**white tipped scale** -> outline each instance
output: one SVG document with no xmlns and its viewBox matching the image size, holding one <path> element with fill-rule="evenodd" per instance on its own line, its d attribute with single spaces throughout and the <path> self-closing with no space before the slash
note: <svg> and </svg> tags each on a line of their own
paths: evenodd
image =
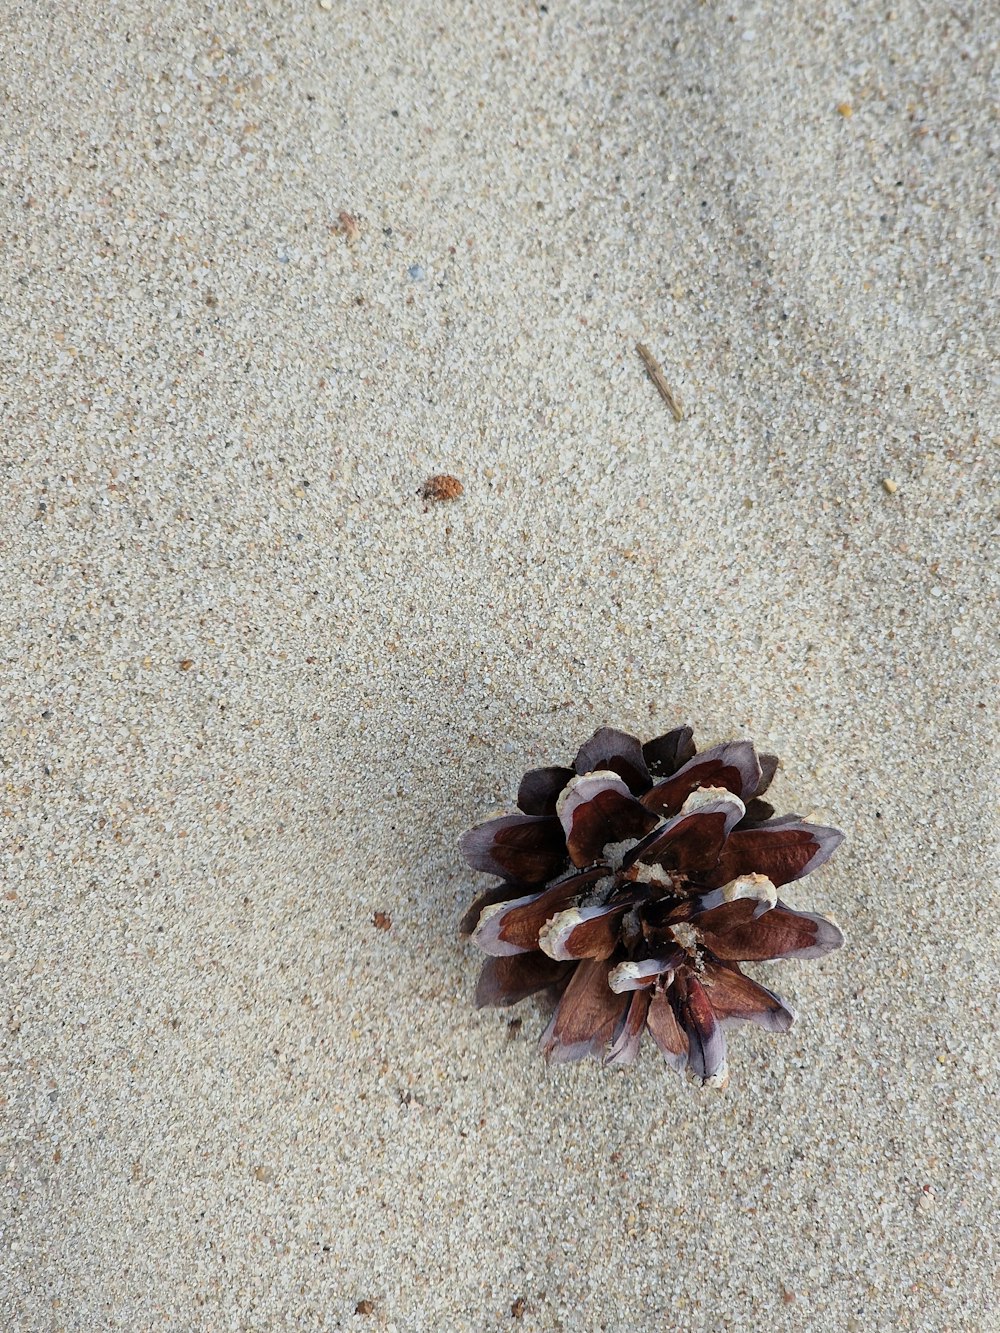
<svg viewBox="0 0 1000 1333">
<path fill-rule="evenodd" d="M 723 841 L 728 837 L 746 812 L 742 801 L 732 793 L 720 788 L 700 788 L 690 794 L 681 811 L 670 818 L 661 822 L 652 834 L 642 839 L 636 859 L 647 865 L 651 862 L 659 862 L 682 851 L 686 840 L 693 836 L 697 843 L 700 836 L 718 835 L 717 820 L 721 815 L 723 826 L 721 832 Z"/>
<path fill-rule="evenodd" d="M 584 958 L 601 959 L 609 957 L 614 950 L 621 918 L 634 904 L 635 899 L 631 898 L 611 903 L 569 908 L 557 913 L 546 922 L 539 934 L 538 947 L 555 961 L 577 961 Z"/>
<path fill-rule="evenodd" d="M 586 918 L 584 913 L 588 913 L 592 916 L 596 914 L 595 909 L 571 908 L 556 914 L 545 924 L 539 934 L 539 949 L 553 959 L 559 961 L 567 961 L 575 957 L 566 951 L 565 944 L 569 936 Z"/>
<path fill-rule="evenodd" d="M 725 803 L 730 805 L 739 812 L 735 823 L 745 815 L 745 806 L 742 800 L 726 788 L 707 786 L 695 788 L 686 798 L 679 813 L 684 814 L 689 814 L 705 806 L 717 803 Z"/>
<path fill-rule="evenodd" d="M 777 889 L 770 879 L 763 875 L 755 873 L 740 876 L 723 886 L 720 891 L 722 902 L 731 902 L 741 899 L 755 900 L 757 904 L 753 915 L 755 920 L 775 906 L 777 899 Z"/>
<path fill-rule="evenodd" d="M 674 969 L 667 960 L 653 958 L 640 961 L 627 961 L 619 964 L 610 971 L 608 977 L 609 988 L 617 994 L 649 988 L 660 976 L 664 979 L 665 986 L 669 986 L 673 978 Z"/>
<path fill-rule="evenodd" d="M 568 818 L 579 804 L 591 799 L 601 790 L 613 789 L 627 796 L 631 795 L 628 786 L 618 774 L 610 770 L 598 770 L 573 777 L 559 795 L 556 802 L 556 814 L 566 827 Z"/>
<path fill-rule="evenodd" d="M 584 833 L 585 853 L 578 844 L 574 852 L 574 830 L 579 815 L 583 821 L 583 830 L 588 828 L 587 807 L 604 797 L 601 805 L 594 808 L 599 810 L 608 806 L 626 809 L 636 807 L 641 815 L 645 814 L 632 795 L 627 785 L 619 775 L 609 770 L 600 770 L 571 778 L 556 800 L 556 815 L 561 824 L 571 857 L 575 862 L 580 854 L 588 861 L 604 858 L 606 854 L 593 838 Z M 628 848 L 612 848 L 612 857 L 617 857 L 614 869 L 618 867 Z M 598 820 L 598 828 L 602 821 Z"/>
<path fill-rule="evenodd" d="M 540 895 L 532 894 L 490 905 L 483 909 L 478 923 L 469 939 L 486 954 L 497 957 L 505 957 L 527 952 L 525 948 L 510 943 L 501 939 L 500 934 L 504 917 L 511 909 L 525 905 L 535 900 Z"/>
</svg>

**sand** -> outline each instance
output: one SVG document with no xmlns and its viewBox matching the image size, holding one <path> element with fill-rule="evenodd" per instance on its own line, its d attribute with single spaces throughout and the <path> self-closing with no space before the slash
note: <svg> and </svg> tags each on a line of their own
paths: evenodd
<svg viewBox="0 0 1000 1333">
<path fill-rule="evenodd" d="M 0 1321 L 7 1330 L 537 1329 L 981 1330 L 1000 1327 L 995 1310 L 996 1001 L 996 583 L 991 567 L 996 127 L 988 88 L 999 32 L 985 5 L 828 6 L 566 3 L 95 4 L 7 6 L 3 20 L 4 462 L 2 1011 Z M 455 852 L 463 829 L 510 803 L 525 767 L 568 760 L 598 724 L 651 735 L 689 721 L 703 745 L 740 735 L 782 755 L 775 803 L 845 828 L 841 852 L 788 898 L 838 917 L 850 941 L 829 959 L 760 969 L 801 1012 L 791 1033 L 736 1032 L 726 1094 L 680 1082 L 650 1049 L 624 1074 L 588 1064 L 546 1069 L 534 1048 L 545 1017 L 532 1001 L 512 1013 L 471 1008 L 479 957 L 456 937 L 456 919 L 480 884 Z M 648 344 L 685 413 L 675 422 L 634 349 Z M 416 493 L 437 472 L 463 482 L 458 500 L 426 504 Z"/>
</svg>

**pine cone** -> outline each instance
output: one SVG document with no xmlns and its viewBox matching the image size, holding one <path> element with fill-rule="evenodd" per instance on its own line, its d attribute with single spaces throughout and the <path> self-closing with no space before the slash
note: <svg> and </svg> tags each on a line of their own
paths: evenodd
<svg viewBox="0 0 1000 1333">
<path fill-rule="evenodd" d="M 601 728 L 582 747 L 571 768 L 545 767 L 525 773 L 516 799 L 521 812 L 488 821 L 467 832 L 460 846 L 471 867 L 503 877 L 475 900 L 460 927 L 489 957 L 477 984 L 476 1005 L 509 1005 L 544 990 L 559 1001 L 540 1043 L 550 1061 L 572 1061 L 590 1055 L 613 1067 L 633 1061 L 646 1028 L 670 1065 L 721 1088 L 728 1080 L 724 1027 L 749 1019 L 772 1031 L 787 1031 L 795 1014 L 781 998 L 744 974 L 739 963 L 822 956 L 843 944 L 843 934 L 828 917 L 794 911 L 777 898 L 777 889 L 822 865 L 843 839 L 840 831 L 808 823 L 794 815 L 775 817 L 773 807 L 761 799 L 777 770 L 777 757 L 758 753 L 749 741 L 732 741 L 697 755 L 690 728 L 683 727 L 646 743 L 613 728 Z"/>
</svg>

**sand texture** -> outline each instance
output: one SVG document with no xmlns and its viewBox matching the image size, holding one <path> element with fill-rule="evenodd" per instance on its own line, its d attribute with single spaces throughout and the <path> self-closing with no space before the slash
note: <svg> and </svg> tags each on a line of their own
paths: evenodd
<svg viewBox="0 0 1000 1333">
<path fill-rule="evenodd" d="M 996 502 L 996 14 L 988 4 L 731 5 L 612 0 L 97 4 L 11 3 L 0 33 L 3 275 L 3 881 L 0 887 L 0 1325 L 6 1330 L 766 1330 L 996 1330 L 997 951 L 997 584 L 990 544 Z M 650 1046 L 626 1072 L 540 1061 L 541 1009 L 473 1010 L 479 955 L 457 938 L 457 916 L 485 880 L 462 866 L 455 843 L 467 826 L 509 806 L 526 767 L 566 762 L 599 724 L 652 735 L 687 721 L 702 745 L 745 735 L 782 756 L 775 804 L 848 831 L 837 857 L 787 895 L 794 906 L 834 913 L 849 943 L 827 959 L 758 969 L 801 1014 L 788 1035 L 739 1030 L 724 1095 L 679 1081 Z M 635 351 L 646 344 L 684 412 L 677 422 Z M 432 474 L 458 477 L 463 494 L 440 502 L 417 495 Z"/>
</svg>

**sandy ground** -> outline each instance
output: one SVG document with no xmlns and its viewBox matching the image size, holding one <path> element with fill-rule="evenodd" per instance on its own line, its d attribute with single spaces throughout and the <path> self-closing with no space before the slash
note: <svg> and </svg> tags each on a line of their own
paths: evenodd
<svg viewBox="0 0 1000 1333">
<path fill-rule="evenodd" d="M 4 464 L 2 1029 L 2 1322 L 4 1329 L 994 1330 L 996 1082 L 996 591 L 989 560 L 996 136 L 988 89 L 999 30 L 985 6 L 584 3 L 12 4 L 3 17 Z M 783 756 L 776 803 L 845 827 L 848 843 L 790 901 L 836 914 L 850 943 L 822 962 L 762 969 L 802 1013 L 790 1034 L 737 1033 L 727 1094 L 680 1083 L 650 1049 L 623 1075 L 588 1065 L 545 1070 L 533 1045 L 544 1016 L 471 1009 L 478 959 L 454 929 L 478 882 L 455 853 L 461 831 L 510 802 L 524 767 L 565 760 L 603 722 L 651 735 L 688 720 L 704 744 L 746 734 Z M 675 423 L 634 352 L 648 342 L 686 411 Z M 438 471 L 465 483 L 459 501 L 425 506 L 417 488 Z"/>
</svg>

